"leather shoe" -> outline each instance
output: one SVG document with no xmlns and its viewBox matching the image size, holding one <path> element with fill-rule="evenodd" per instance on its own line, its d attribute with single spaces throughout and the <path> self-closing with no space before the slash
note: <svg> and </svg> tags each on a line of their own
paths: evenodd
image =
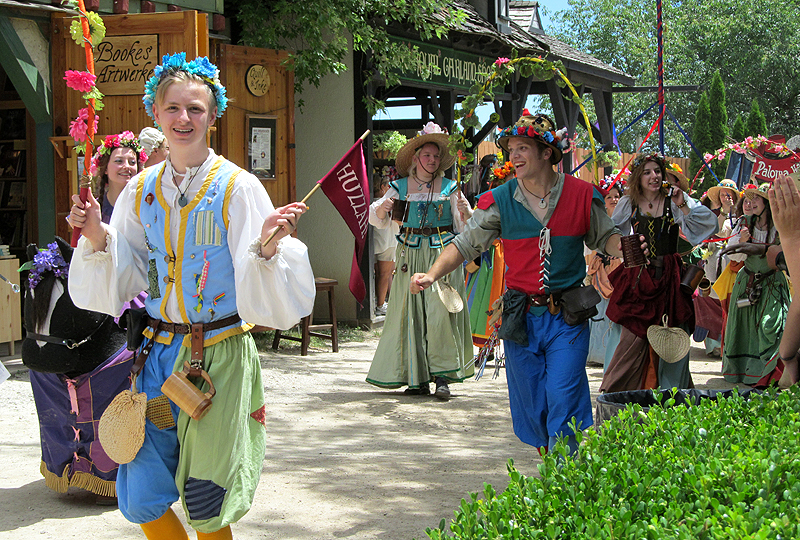
<svg viewBox="0 0 800 540">
<path fill-rule="evenodd" d="M 430 395 L 430 388 L 428 383 L 424 383 L 419 387 L 413 388 L 415 387 L 409 387 L 404 390 L 404 394 L 409 395 Z"/>
<path fill-rule="evenodd" d="M 451 394 L 449 389 L 448 382 L 445 378 L 441 377 L 436 377 L 435 381 L 436 385 L 436 389 L 433 395 L 438 398 L 443 400 L 447 400 L 450 398 Z"/>
</svg>

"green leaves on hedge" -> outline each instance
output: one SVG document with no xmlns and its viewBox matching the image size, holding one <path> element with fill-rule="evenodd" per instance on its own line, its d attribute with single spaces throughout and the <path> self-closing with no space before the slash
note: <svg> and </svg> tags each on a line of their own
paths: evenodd
<svg viewBox="0 0 800 540">
<path fill-rule="evenodd" d="M 480 498 L 474 493 L 462 501 L 447 532 L 444 528 L 426 530 L 432 540 L 451 538 L 462 540 L 552 538 L 575 539 L 626 538 L 655 540 L 674 539 L 781 539 L 800 538 L 800 468 L 797 464 L 800 457 L 800 389 L 796 387 L 779 394 L 752 395 L 750 401 L 738 395 L 716 401 L 704 400 L 699 406 L 653 407 L 646 414 L 639 405 L 632 405 L 597 431 L 586 431 L 578 456 L 561 461 L 554 457 L 565 452 L 564 444 L 557 444 L 539 467 L 539 477 L 527 477 L 508 464 L 510 484 L 500 495 L 487 483 Z"/>
</svg>

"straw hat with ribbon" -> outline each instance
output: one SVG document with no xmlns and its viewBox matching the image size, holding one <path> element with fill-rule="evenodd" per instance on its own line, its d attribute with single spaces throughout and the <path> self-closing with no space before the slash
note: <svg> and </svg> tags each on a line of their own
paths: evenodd
<svg viewBox="0 0 800 540">
<path fill-rule="evenodd" d="M 665 167 L 667 174 L 675 177 L 678 181 L 679 188 L 683 191 L 688 193 L 690 185 L 688 178 L 684 175 L 682 169 L 675 163 L 665 161 Z"/>
<path fill-rule="evenodd" d="M 515 137 L 531 138 L 554 150 L 549 160 L 553 164 L 560 162 L 564 152 L 569 152 L 571 141 L 568 136 L 567 127 L 556 131 L 554 122 L 544 114 L 533 115 L 525 108 L 521 117 L 514 125 L 502 129 L 498 135 L 497 144 L 508 154 L 508 142 L 510 138 Z"/>
<path fill-rule="evenodd" d="M 739 197 L 739 192 L 736 183 L 732 180 L 726 178 L 720 182 L 720 184 L 710 188 L 707 193 L 708 197 L 714 202 L 716 206 L 721 206 L 720 197 L 720 192 L 724 189 L 729 190 L 732 196 L 734 205 L 736 203 Z"/>
<path fill-rule="evenodd" d="M 417 150 L 427 143 L 432 143 L 439 147 L 441 160 L 438 172 L 449 169 L 455 161 L 456 156 L 449 152 L 449 136 L 446 130 L 433 122 L 428 122 L 416 136 L 408 141 L 398 152 L 396 157 L 395 164 L 397 171 L 402 175 L 406 175 L 411 167 L 413 161 L 413 157 Z"/>
<path fill-rule="evenodd" d="M 689 351 L 690 347 L 690 341 L 689 336 L 682 328 L 672 328 L 668 327 L 668 316 L 664 314 L 662 320 L 664 325 L 651 325 L 647 331 L 647 338 L 649 342 L 656 354 L 667 363 L 674 363 L 684 358 Z"/>
<path fill-rule="evenodd" d="M 770 187 L 770 183 L 765 182 L 757 186 L 751 183 L 744 186 L 742 191 L 742 195 L 752 200 L 752 197 L 759 196 L 765 199 L 765 201 L 768 201 L 768 192 Z"/>
</svg>

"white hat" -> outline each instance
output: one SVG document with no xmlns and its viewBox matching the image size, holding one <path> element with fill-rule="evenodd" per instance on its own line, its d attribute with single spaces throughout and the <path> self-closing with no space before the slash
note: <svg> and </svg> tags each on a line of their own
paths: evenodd
<svg viewBox="0 0 800 540">
<path fill-rule="evenodd" d="M 139 142 L 149 157 L 152 152 L 162 144 L 165 139 L 165 135 L 157 129 L 152 127 L 145 127 L 140 133 L 139 137 Z"/>
</svg>

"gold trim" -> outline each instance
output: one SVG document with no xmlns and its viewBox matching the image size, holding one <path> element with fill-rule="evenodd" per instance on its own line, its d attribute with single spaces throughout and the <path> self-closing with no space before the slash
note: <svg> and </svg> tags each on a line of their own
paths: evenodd
<svg viewBox="0 0 800 540">
<path fill-rule="evenodd" d="M 234 184 L 236 177 L 244 170 L 240 168 L 232 174 L 227 184 L 226 189 L 223 205 L 223 210 L 222 214 L 224 225 L 227 231 L 229 227 L 228 211 L 230 200 L 232 193 Z"/>
</svg>

